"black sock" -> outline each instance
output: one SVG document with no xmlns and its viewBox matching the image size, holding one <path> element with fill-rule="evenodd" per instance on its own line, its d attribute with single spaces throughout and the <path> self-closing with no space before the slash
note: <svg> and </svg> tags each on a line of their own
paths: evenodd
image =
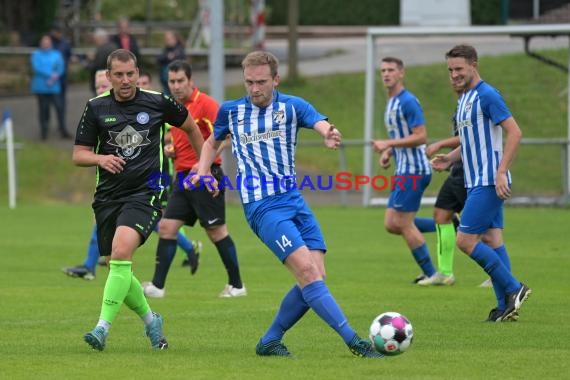
<svg viewBox="0 0 570 380">
<path fill-rule="evenodd" d="M 236 248 L 234 243 L 229 235 L 221 240 L 215 243 L 217 249 L 220 257 L 227 271 L 229 280 L 228 283 L 236 288 L 242 288 L 243 286 L 240 274 Z"/>
<path fill-rule="evenodd" d="M 157 288 L 163 289 L 165 285 L 166 278 L 170 267 L 175 255 L 177 247 L 177 240 L 164 239 L 160 238 L 158 244 L 156 254 L 155 270 L 152 282 Z"/>
</svg>

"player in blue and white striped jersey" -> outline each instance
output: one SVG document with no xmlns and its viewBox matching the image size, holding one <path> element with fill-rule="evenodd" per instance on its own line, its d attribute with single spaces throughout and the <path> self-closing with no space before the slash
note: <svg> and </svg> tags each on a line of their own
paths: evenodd
<svg viewBox="0 0 570 380">
<path fill-rule="evenodd" d="M 478 72 L 478 59 L 476 49 L 469 45 L 457 45 L 447 52 L 446 56 L 449 73 L 454 86 L 464 88 L 464 94 L 459 98 L 456 119 L 460 134 L 461 146 L 447 155 L 436 158 L 432 163 L 436 169 L 444 169 L 451 163 L 461 158 L 464 165 L 464 174 L 467 198 L 457 236 L 457 244 L 460 249 L 478 263 L 491 277 L 497 300 L 497 306 L 490 311 L 487 321 L 496 322 L 518 319 L 518 310 L 532 290 L 515 278 L 511 272 L 509 256 L 503 242 L 503 202 L 511 196 L 511 179 L 509 170 L 522 137 L 522 133 L 500 93 L 493 87 L 482 80 Z M 508 134 L 503 150 L 502 129 Z"/>
<path fill-rule="evenodd" d="M 436 272 L 431 260 L 429 251 L 425 239 L 414 223 L 415 216 L 419 208 L 424 191 L 430 183 L 432 173 L 430 164 L 425 152 L 427 137 L 427 133 L 422 108 L 416 97 L 405 88 L 403 82 L 405 74 L 403 61 L 394 57 L 386 57 L 382 59 L 380 70 L 383 82 L 388 92 L 388 100 L 385 112 L 385 122 L 390 139 L 373 141 L 373 149 L 381 154 L 380 165 L 384 168 L 390 167 L 390 157 L 394 155 L 396 168 L 395 175 L 407 178 L 402 187 L 395 185 L 390 194 L 384 220 L 385 227 L 388 232 L 402 236 L 410 249 L 415 260 L 423 273 L 415 279 L 414 283 L 433 276 Z M 416 180 L 411 176 L 420 176 Z"/>
<path fill-rule="evenodd" d="M 340 335 L 352 353 L 360 357 L 377 358 L 384 356 L 374 350 L 368 340 L 362 339 L 349 324 L 342 311 L 324 283 L 325 270 L 324 261 L 326 247 L 322 233 L 314 215 L 295 186 L 295 148 L 300 127 L 313 129 L 322 136 L 326 147 L 334 150 L 341 144 L 341 133 L 307 101 L 298 97 L 280 93 L 276 89 L 279 83 L 278 60 L 273 54 L 261 51 L 255 51 L 248 54 L 242 62 L 245 85 L 248 95 L 240 99 L 224 102 L 218 113 L 212 134 L 204 145 L 200 159 L 198 173 L 189 179 L 196 185 L 207 174 L 219 146 L 229 133 L 232 138 L 232 151 L 237 160 L 238 173 L 247 183 L 240 192 L 246 218 L 251 228 L 295 277 L 297 282 L 284 297 L 273 322 L 256 346 L 256 354 L 262 356 L 289 356 L 290 352 L 282 342 L 284 335 L 310 308 Z M 214 181 L 211 191 L 217 193 L 217 185 Z"/>
</svg>

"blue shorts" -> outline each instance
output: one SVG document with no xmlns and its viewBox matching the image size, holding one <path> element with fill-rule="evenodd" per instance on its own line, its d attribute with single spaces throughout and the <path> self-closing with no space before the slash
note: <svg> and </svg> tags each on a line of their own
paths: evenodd
<svg viewBox="0 0 570 380">
<path fill-rule="evenodd" d="M 424 174 L 417 178 L 418 175 L 411 175 L 395 175 L 393 181 L 397 181 L 398 177 L 403 177 L 404 180 L 398 182 L 401 184 L 394 184 L 394 188 L 390 193 L 387 207 L 392 208 L 400 212 L 417 212 L 420 207 L 422 197 L 425 190 L 431 182 L 432 174 Z"/>
<path fill-rule="evenodd" d="M 313 214 L 298 191 L 294 190 L 288 192 L 268 197 L 261 200 L 243 205 L 246 218 L 250 226 L 255 233 L 271 250 L 280 261 L 284 262 L 289 255 L 302 246 L 307 246 L 309 250 L 316 250 L 327 251 L 323 236 L 317 221 Z"/>
<path fill-rule="evenodd" d="M 491 228 L 503 228 L 503 200 L 499 198 L 496 192 L 495 186 L 480 186 L 467 189 L 467 199 L 461 217 L 460 224 L 458 230 L 464 233 L 481 235 Z"/>
</svg>

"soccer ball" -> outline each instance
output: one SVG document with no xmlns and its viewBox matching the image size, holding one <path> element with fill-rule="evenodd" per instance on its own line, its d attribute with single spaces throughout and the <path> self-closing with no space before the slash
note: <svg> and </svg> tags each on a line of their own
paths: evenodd
<svg viewBox="0 0 570 380">
<path fill-rule="evenodd" d="M 404 316 L 396 312 L 386 312 L 377 316 L 371 323 L 369 336 L 372 343 L 376 350 L 386 355 L 398 355 L 406 351 L 410 346 L 413 340 L 413 328 L 409 320 Z"/>
</svg>

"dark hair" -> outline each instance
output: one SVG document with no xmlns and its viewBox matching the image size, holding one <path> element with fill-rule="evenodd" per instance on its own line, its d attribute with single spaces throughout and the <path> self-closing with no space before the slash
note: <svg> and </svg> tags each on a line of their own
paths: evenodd
<svg viewBox="0 0 570 380">
<path fill-rule="evenodd" d="M 152 77 L 150 73 L 151 72 L 139 70 L 139 77 L 141 77 L 145 76 L 149 78 L 149 81 L 152 81 Z"/>
<path fill-rule="evenodd" d="M 172 62 L 168 65 L 168 71 L 174 72 L 183 71 L 188 79 L 191 79 L 192 75 L 192 68 L 190 64 L 186 61 L 182 60 L 179 59 Z"/>
<path fill-rule="evenodd" d="M 135 63 L 135 67 L 138 67 L 136 56 L 130 51 L 125 49 L 117 49 L 110 53 L 107 58 L 107 69 L 110 70 L 112 69 L 111 65 L 113 60 L 117 60 L 121 62 L 125 63 L 131 60 Z"/>
<path fill-rule="evenodd" d="M 391 63 L 395 63 L 400 71 L 401 70 L 404 68 L 404 64 L 402 60 L 398 58 L 390 56 L 382 58 L 381 62 Z"/>
<path fill-rule="evenodd" d="M 478 61 L 478 57 L 476 49 L 472 45 L 463 44 L 461 45 L 456 45 L 445 54 L 445 59 L 454 58 L 464 58 L 467 62 L 472 63 Z"/>
<path fill-rule="evenodd" d="M 63 28 L 64 30 L 63 23 L 55 21 L 51 26 L 51 31 L 59 32 L 63 32 Z"/>
</svg>

